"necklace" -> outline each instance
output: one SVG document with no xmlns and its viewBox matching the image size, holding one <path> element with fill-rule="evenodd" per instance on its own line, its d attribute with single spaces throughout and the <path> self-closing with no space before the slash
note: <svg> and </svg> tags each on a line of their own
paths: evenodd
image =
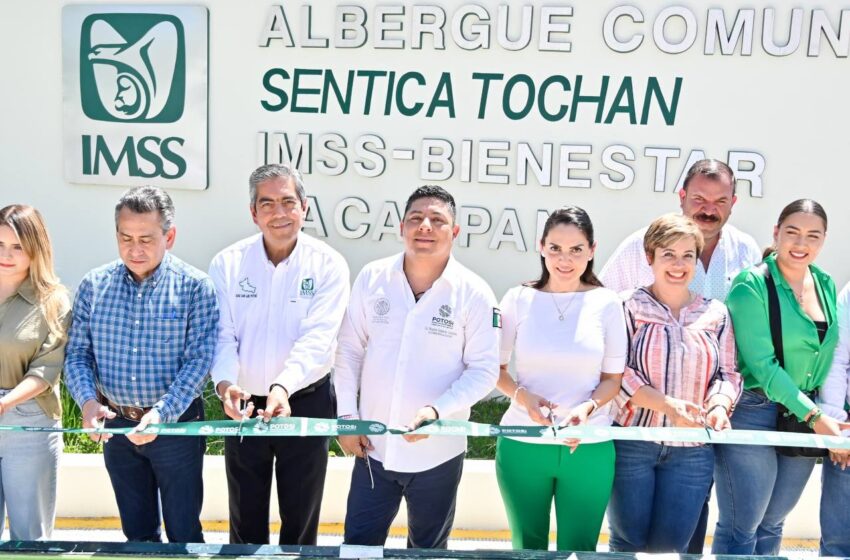
<svg viewBox="0 0 850 560">
<path fill-rule="evenodd" d="M 570 307 L 577 297 L 574 295 L 570 300 L 567 304 L 563 311 L 558 304 L 553 292 L 550 292 L 550 297 L 551 295 L 553 303 L 558 311 L 558 317 L 559 321 L 564 321 L 566 312 L 568 311 Z M 572 292 L 575 294 L 577 292 Z"/>
</svg>

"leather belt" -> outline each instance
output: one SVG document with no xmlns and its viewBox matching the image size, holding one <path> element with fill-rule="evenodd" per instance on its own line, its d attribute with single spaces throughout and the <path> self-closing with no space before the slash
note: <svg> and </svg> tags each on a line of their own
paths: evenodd
<svg viewBox="0 0 850 560">
<path fill-rule="evenodd" d="M 98 393 L 98 400 L 101 404 L 105 405 L 122 417 L 129 420 L 137 422 L 141 420 L 142 416 L 151 410 L 153 407 L 141 407 L 125 406 L 119 405 L 110 400 L 102 394 Z"/>
<path fill-rule="evenodd" d="M 330 381 L 330 372 L 322 378 L 308 386 L 293 393 L 288 399 L 290 402 L 306 395 L 313 393 L 324 385 Z M 254 395 L 248 400 L 254 403 L 256 409 L 265 408 L 267 400 L 267 395 L 258 396 Z"/>
</svg>

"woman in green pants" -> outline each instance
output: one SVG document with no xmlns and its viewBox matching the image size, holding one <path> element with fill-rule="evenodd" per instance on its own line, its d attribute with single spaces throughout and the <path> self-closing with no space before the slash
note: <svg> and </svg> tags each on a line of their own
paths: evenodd
<svg viewBox="0 0 850 560">
<path fill-rule="evenodd" d="M 540 279 L 509 290 L 501 302 L 503 328 L 499 390 L 513 400 L 502 420 L 501 425 L 611 425 L 604 407 L 618 392 L 627 355 L 627 340 L 622 303 L 615 293 L 602 287 L 592 270 L 595 247 L 592 224 L 586 212 L 576 206 L 554 211 L 545 224 L 540 247 L 542 270 Z M 559 441 L 534 438 L 500 438 L 497 445 L 496 473 L 512 533 L 514 549 L 547 549 L 552 501 L 557 511 L 557 550 L 594 551 L 614 478 L 615 451 L 612 441 L 569 440 Z M 512 353 L 516 354 L 516 381 L 507 370 Z"/>
</svg>

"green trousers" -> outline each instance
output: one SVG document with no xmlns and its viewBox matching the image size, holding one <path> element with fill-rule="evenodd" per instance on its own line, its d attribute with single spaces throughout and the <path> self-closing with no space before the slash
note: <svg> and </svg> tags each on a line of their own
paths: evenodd
<svg viewBox="0 0 850 560">
<path fill-rule="evenodd" d="M 497 443 L 496 470 L 497 480 L 506 509 L 514 549 L 548 549 L 551 504 L 554 498 L 557 523 L 557 550 L 595 551 L 603 518 L 611 492 L 614 477 L 615 453 L 614 445 L 611 441 L 580 445 L 573 455 L 565 444 L 533 444 L 500 437 Z"/>
</svg>

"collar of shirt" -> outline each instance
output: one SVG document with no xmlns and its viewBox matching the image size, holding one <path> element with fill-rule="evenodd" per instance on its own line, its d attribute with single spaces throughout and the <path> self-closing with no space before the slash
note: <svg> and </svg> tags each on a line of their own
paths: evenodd
<svg viewBox="0 0 850 560">
<path fill-rule="evenodd" d="M 253 247 L 254 255 L 251 257 L 259 259 L 272 269 L 278 267 L 269 258 L 265 248 L 264 237 L 261 233 L 260 235 L 258 235 Z M 296 262 L 302 250 L 301 249 L 304 244 L 301 242 L 302 238 L 300 231 L 296 239 L 296 243 L 291 253 L 278 264 L 281 265 L 285 265 L 291 262 Z"/>
<path fill-rule="evenodd" d="M 29 277 L 27 277 L 18 288 L 16 294 L 26 301 L 31 305 L 36 305 L 37 299 L 35 289 Z"/>
<path fill-rule="evenodd" d="M 172 258 L 170 252 L 166 252 L 160 264 L 152 274 L 140 282 L 137 282 L 127 267 L 122 263 L 118 270 L 129 284 L 138 289 L 142 289 L 148 286 L 156 286 L 171 267 Z"/>
<path fill-rule="evenodd" d="M 458 287 L 460 278 L 460 268 L 452 253 L 450 255 L 448 261 L 441 275 L 435 280 L 434 285 L 443 280 L 447 282 L 453 287 Z M 406 278 L 403 266 L 404 264 L 405 254 L 403 251 L 396 259 L 392 266 L 394 273 L 402 275 Z"/>
<path fill-rule="evenodd" d="M 824 283 L 828 275 L 815 265 L 811 264 L 809 268 L 813 278 L 817 295 L 821 299 L 822 309 L 829 325 L 832 325 L 835 319 L 832 312 L 832 307 L 824 299 Z M 777 288 L 788 292 L 789 301 L 796 301 L 796 295 L 780 271 L 776 262 L 776 253 L 774 252 L 767 256 L 764 261 L 768 266 Z M 801 316 L 810 321 L 812 320 L 804 312 L 801 305 L 796 305 L 795 308 Z"/>
<path fill-rule="evenodd" d="M 674 323 L 685 324 L 687 315 L 702 308 L 705 298 L 698 293 L 690 292 L 694 297 L 691 302 L 681 308 L 678 322 L 673 316 L 669 306 L 658 300 L 648 287 L 642 287 L 635 292 L 634 298 L 639 302 L 645 305 L 651 305 L 652 308 L 663 314 L 663 318 L 659 316 L 660 322 L 667 324 Z"/>
</svg>

